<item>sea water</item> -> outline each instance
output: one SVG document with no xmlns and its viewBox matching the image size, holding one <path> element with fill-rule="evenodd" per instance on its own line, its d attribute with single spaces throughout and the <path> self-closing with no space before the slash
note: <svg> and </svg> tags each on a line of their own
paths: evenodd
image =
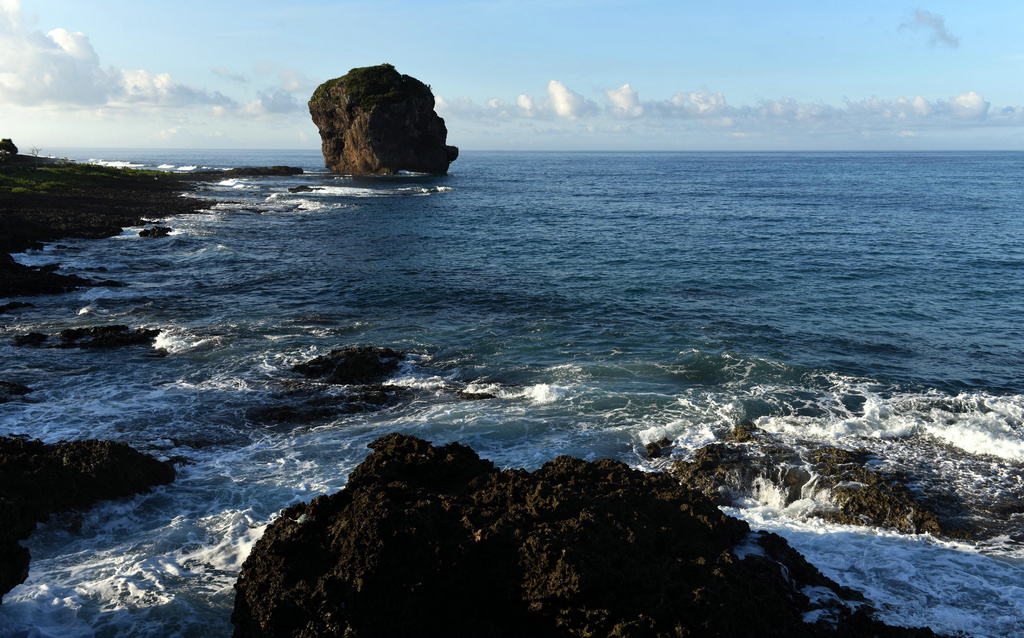
<svg viewBox="0 0 1024 638">
<path fill-rule="evenodd" d="M 117 439 L 162 458 L 183 457 L 175 483 L 134 498 L 102 503 L 87 512 L 56 515 L 26 542 L 32 554 L 30 579 L 3 598 L 0 636 L 228 636 L 236 575 L 255 541 L 283 507 L 340 489 L 375 437 L 397 430 L 437 443 L 461 441 L 502 467 L 535 468 L 561 454 L 619 460 L 646 471 L 662 470 L 747 420 L 796 448 L 825 444 L 870 450 L 881 469 L 906 471 L 923 487 L 940 485 L 976 509 L 1000 504 L 980 540 L 969 542 L 823 522 L 805 500 L 789 503 L 769 485 L 727 511 L 783 536 L 827 575 L 866 594 L 886 622 L 978 636 L 1024 636 L 1024 323 L 1024 153 L 463 153 L 446 176 L 344 177 L 325 172 L 319 152 L 69 150 L 71 159 L 179 172 L 287 163 L 307 170 L 297 176 L 204 181 L 193 195 L 212 202 L 199 214 L 160 219 L 174 230 L 166 239 L 141 239 L 137 227 L 105 240 L 64 240 L 16 257 L 26 264 L 62 263 L 63 271 L 129 284 L 29 299 L 34 305 L 3 316 L 0 378 L 32 387 L 31 394 L 0 405 L 0 434 L 26 434 L 49 442 L 87 438 Z M 404 397 L 383 409 L 296 420 L 273 418 L 349 390 L 313 384 L 294 392 L 292 365 L 346 345 L 390 346 L 408 354 L 395 380 Z M 153 347 L 102 352 L 13 346 L 13 335 L 115 323 L 162 330 Z M 677 444 L 670 459 L 646 460 L 644 445 L 665 436 Z M 485 400 L 461 400 L 460 390 L 495 395 Z"/>
</svg>

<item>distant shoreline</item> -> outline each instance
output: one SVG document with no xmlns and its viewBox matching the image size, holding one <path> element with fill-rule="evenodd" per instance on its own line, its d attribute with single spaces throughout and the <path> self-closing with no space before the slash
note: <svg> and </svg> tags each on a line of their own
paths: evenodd
<svg viewBox="0 0 1024 638">
<path fill-rule="evenodd" d="M 16 263 L 10 254 L 43 248 L 45 243 L 68 238 L 104 238 L 117 235 L 126 227 L 143 225 L 170 216 L 195 213 L 210 207 L 215 202 L 181 195 L 197 190 L 196 182 L 247 175 L 283 175 L 301 173 L 302 169 L 280 166 L 185 174 L 156 171 L 142 171 L 76 163 L 49 158 L 16 155 L 0 166 L 0 200 L 4 213 L 0 219 L 0 298 L 60 293 L 83 287 L 118 284 L 56 273 L 56 266 L 29 267 Z"/>
</svg>

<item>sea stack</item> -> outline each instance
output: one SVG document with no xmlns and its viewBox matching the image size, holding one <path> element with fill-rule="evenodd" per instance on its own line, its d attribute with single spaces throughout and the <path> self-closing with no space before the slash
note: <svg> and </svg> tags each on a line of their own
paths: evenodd
<svg viewBox="0 0 1024 638">
<path fill-rule="evenodd" d="M 444 121 L 434 110 L 434 97 L 429 86 L 411 76 L 400 74 L 390 63 L 377 66 L 354 68 L 345 75 L 323 83 L 315 91 L 309 102 L 309 111 L 321 135 L 325 166 L 334 173 L 361 175 L 369 174 L 388 175 L 402 171 L 446 174 L 450 163 L 458 157 L 457 147 L 446 145 L 447 131 Z"/>
</svg>

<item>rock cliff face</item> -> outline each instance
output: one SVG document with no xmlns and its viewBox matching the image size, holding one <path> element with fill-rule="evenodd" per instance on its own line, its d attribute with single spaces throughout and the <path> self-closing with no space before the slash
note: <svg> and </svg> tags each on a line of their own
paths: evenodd
<svg viewBox="0 0 1024 638">
<path fill-rule="evenodd" d="M 348 174 L 393 174 L 400 171 L 446 174 L 450 163 L 458 157 L 457 147 L 446 145 L 447 131 L 444 120 L 434 112 L 434 98 L 429 87 L 415 78 L 398 73 L 392 65 L 384 64 L 379 66 L 356 68 L 344 76 L 321 84 L 314 93 L 309 103 L 310 115 L 320 131 L 325 166 L 333 172 Z"/>
<path fill-rule="evenodd" d="M 724 515 L 701 493 L 682 485 L 669 474 L 642 473 L 612 460 L 588 462 L 563 455 L 534 472 L 498 469 L 458 442 L 436 447 L 409 435 L 388 434 L 370 445 L 375 450 L 351 475 L 343 491 L 285 509 L 246 559 L 236 586 L 235 637 L 532 636 L 540 637 L 629 636 L 931 636 L 931 631 L 889 627 L 872 619 L 862 596 L 827 579 L 777 535 L 751 532 L 746 522 Z"/>
</svg>

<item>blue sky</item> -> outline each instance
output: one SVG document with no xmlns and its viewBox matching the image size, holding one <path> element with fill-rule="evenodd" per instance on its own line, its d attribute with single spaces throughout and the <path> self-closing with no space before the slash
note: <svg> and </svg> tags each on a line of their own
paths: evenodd
<svg viewBox="0 0 1024 638">
<path fill-rule="evenodd" d="M 356 67 L 389 62 L 432 86 L 452 143 L 464 149 L 721 150 L 1024 149 L 1024 4 L 1020 0 L 905 4 L 890 1 L 834 2 L 727 0 L 714 3 L 606 0 L 371 2 L 148 1 L 0 0 L 0 133 L 23 147 L 319 148 L 319 138 L 305 105 L 316 85 Z"/>
</svg>

